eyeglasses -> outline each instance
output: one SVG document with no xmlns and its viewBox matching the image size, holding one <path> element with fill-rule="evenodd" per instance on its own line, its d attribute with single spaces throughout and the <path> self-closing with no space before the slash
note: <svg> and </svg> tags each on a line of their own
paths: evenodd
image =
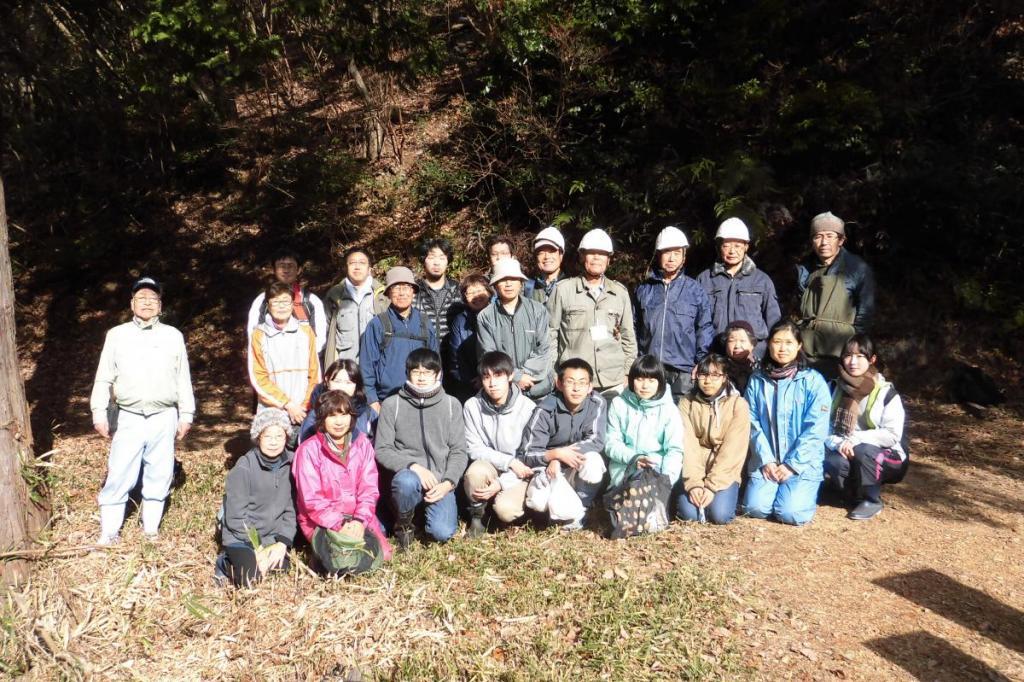
<svg viewBox="0 0 1024 682">
<path fill-rule="evenodd" d="M 399 283 L 391 285 L 390 289 L 394 291 L 412 291 L 416 288 L 414 286 L 406 283 Z"/>
<path fill-rule="evenodd" d="M 140 303 L 157 303 L 161 300 L 157 297 L 149 296 L 136 296 L 132 299 Z"/>
<path fill-rule="evenodd" d="M 561 382 L 565 387 L 570 388 L 585 388 L 591 385 L 591 380 L 580 380 L 566 379 Z"/>
<path fill-rule="evenodd" d="M 815 234 L 812 238 L 812 241 L 817 242 L 835 242 L 839 240 L 839 236 L 837 233 L 825 232 Z"/>
<path fill-rule="evenodd" d="M 270 301 L 268 305 L 272 307 L 285 308 L 289 308 L 293 306 L 293 303 L 290 299 L 286 301 L 282 300 L 283 301 Z"/>
<path fill-rule="evenodd" d="M 436 372 L 432 370 L 426 369 L 413 369 L 409 371 L 410 378 L 431 378 L 435 376 Z"/>
<path fill-rule="evenodd" d="M 698 378 L 703 379 L 723 379 L 727 376 L 725 374 L 717 372 L 713 372 L 709 373 L 698 373 Z"/>
</svg>

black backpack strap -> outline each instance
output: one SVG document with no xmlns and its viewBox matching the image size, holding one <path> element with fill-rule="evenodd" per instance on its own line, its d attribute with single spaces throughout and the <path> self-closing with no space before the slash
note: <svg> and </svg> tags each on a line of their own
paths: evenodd
<svg viewBox="0 0 1024 682">
<path fill-rule="evenodd" d="M 389 311 L 387 309 L 376 316 L 381 322 L 383 330 L 382 353 L 386 350 L 394 336 L 394 330 L 392 322 L 389 315 Z"/>
</svg>

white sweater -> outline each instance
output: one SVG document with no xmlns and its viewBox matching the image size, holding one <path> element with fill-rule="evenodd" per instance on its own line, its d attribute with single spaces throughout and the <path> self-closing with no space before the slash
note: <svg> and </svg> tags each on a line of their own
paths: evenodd
<svg viewBox="0 0 1024 682">
<path fill-rule="evenodd" d="M 886 389 L 880 392 L 871 410 L 870 416 L 875 428 L 868 428 L 867 412 L 868 395 L 859 402 L 860 412 L 856 430 L 847 437 L 855 447 L 861 444 L 867 444 L 882 448 L 888 448 L 899 455 L 901 460 L 907 458 L 901 444 L 905 422 L 905 412 L 900 395 L 896 393 L 886 405 L 886 398 L 890 392 L 894 392 L 895 388 L 890 384 Z M 834 434 L 827 437 L 825 444 L 829 450 L 837 450 L 845 438 Z M 879 373 L 875 382 L 885 382 L 884 377 Z"/>
</svg>

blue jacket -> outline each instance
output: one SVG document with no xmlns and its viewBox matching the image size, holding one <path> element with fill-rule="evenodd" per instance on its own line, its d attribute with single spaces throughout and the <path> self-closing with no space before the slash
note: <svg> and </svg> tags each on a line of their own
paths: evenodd
<svg viewBox="0 0 1024 682">
<path fill-rule="evenodd" d="M 545 452 L 550 449 L 573 445 L 581 452 L 603 452 L 607 420 L 606 415 L 607 403 L 601 395 L 593 391 L 586 397 L 575 414 L 569 411 L 560 393 L 556 392 L 547 396 L 538 403 L 524 430 L 517 457 L 530 467 L 546 466 Z"/>
<path fill-rule="evenodd" d="M 477 349 L 477 313 L 467 309 L 462 309 L 455 317 L 449 330 L 445 345 L 445 374 L 450 382 L 469 385 L 477 375 L 478 356 Z"/>
<path fill-rule="evenodd" d="M 875 281 L 872 269 L 863 259 L 842 247 L 839 254 L 824 274 L 842 274 L 852 304 L 856 311 L 853 326 L 858 333 L 865 333 L 869 329 L 875 308 Z M 798 292 L 802 296 L 807 287 L 811 274 L 822 267 L 814 254 L 797 266 L 797 276 Z"/>
<path fill-rule="evenodd" d="M 698 276 L 697 281 L 707 291 L 712 307 L 713 328 L 716 334 L 722 334 L 731 321 L 744 320 L 752 325 L 757 341 L 754 353 L 759 360 L 764 356 L 768 331 L 781 317 L 776 291 L 771 278 L 757 267 L 749 257 L 745 257 L 736 276 L 730 275 L 722 262 L 717 262 Z"/>
<path fill-rule="evenodd" d="M 688 372 L 707 354 L 714 337 L 711 304 L 706 291 L 693 279 L 681 273 L 666 286 L 662 280 L 659 272 L 655 270 L 636 289 L 638 341 L 641 354 L 653 354 L 665 364 L 675 369 Z"/>
<path fill-rule="evenodd" d="M 421 335 L 421 313 L 414 308 L 410 309 L 409 317 L 404 319 L 396 313 L 393 307 L 389 306 L 386 313 L 390 317 L 394 333 L 385 353 L 383 349 L 384 330 L 380 319 L 376 317 L 369 323 L 360 341 L 359 363 L 364 382 L 364 390 L 368 404 L 380 402 L 399 391 L 406 381 L 405 360 L 412 351 L 425 346 L 438 353 L 439 347 L 433 325 L 427 320 L 428 341 L 426 345 L 417 339 L 409 338 Z"/>
<path fill-rule="evenodd" d="M 353 405 L 358 416 L 354 427 L 356 432 L 363 433 L 372 443 L 378 415 L 366 402 L 353 399 Z M 306 417 L 300 427 L 299 444 L 316 434 L 316 402 L 326 389 L 323 383 L 318 383 L 312 392 Z"/>
<path fill-rule="evenodd" d="M 751 452 L 748 458 L 747 469 L 751 476 L 762 478 L 760 468 L 770 462 L 780 462 L 786 465 L 804 480 L 823 481 L 824 441 L 828 435 L 831 398 L 825 379 L 814 369 L 800 369 L 793 378 L 777 382 L 771 381 L 763 371 L 756 372 L 751 378 L 744 397 L 749 404 L 751 419 Z M 774 414 L 777 430 L 771 427 Z M 777 434 L 777 449 L 774 443 Z"/>
</svg>

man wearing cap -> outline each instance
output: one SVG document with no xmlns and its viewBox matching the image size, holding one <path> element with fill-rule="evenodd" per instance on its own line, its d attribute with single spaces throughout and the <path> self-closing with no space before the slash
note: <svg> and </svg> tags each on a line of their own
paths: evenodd
<svg viewBox="0 0 1024 682">
<path fill-rule="evenodd" d="M 760 360 L 764 356 L 768 331 L 781 317 L 775 287 L 769 276 L 757 268 L 753 260 L 747 255 L 750 239 L 748 226 L 740 219 L 733 217 L 722 222 L 716 233 L 719 257 L 713 265 L 698 276 L 697 280 L 708 294 L 712 308 L 712 320 L 715 334 L 722 334 L 732 320 L 744 320 L 751 324 L 756 341 L 754 351 L 755 359 Z"/>
<path fill-rule="evenodd" d="M 844 221 L 828 211 L 813 218 L 810 231 L 813 255 L 797 267 L 798 289 L 801 295 L 800 309 L 803 349 L 811 364 L 828 378 L 835 378 L 843 344 L 855 333 L 867 333 L 875 309 L 875 284 L 873 272 L 864 260 L 843 248 L 846 238 Z"/>
<path fill-rule="evenodd" d="M 345 278 L 327 292 L 325 300 L 329 320 L 324 356 L 324 368 L 328 367 L 335 361 L 341 359 L 359 360 L 359 340 L 373 317 L 387 309 L 388 302 L 377 282 L 372 275 L 372 260 L 369 251 L 360 247 L 352 247 L 344 253 Z"/>
<path fill-rule="evenodd" d="M 416 348 L 426 348 L 438 352 L 439 345 L 435 331 L 426 316 L 412 306 L 418 285 L 411 270 L 403 265 L 389 269 L 386 275 L 384 293 L 390 302 L 388 308 L 371 320 L 360 341 L 359 362 L 367 403 L 379 413 L 381 401 L 398 391 L 406 381 L 406 357 Z"/>
<path fill-rule="evenodd" d="M 144 534 L 156 537 L 172 480 L 174 464 L 174 440 L 183 438 L 192 424 L 195 406 L 187 354 L 182 334 L 176 328 L 160 323 L 162 287 L 153 279 L 145 276 L 133 285 L 130 305 L 132 320 L 108 331 L 101 354 L 90 401 L 94 429 L 106 439 L 112 437 L 106 481 L 99 495 L 101 530 L 98 544 L 107 545 L 117 541 L 129 493 L 137 482 L 142 467 L 142 497 L 141 516 Z"/>
<path fill-rule="evenodd" d="M 682 273 L 689 244 L 684 233 L 678 227 L 668 226 L 658 234 L 655 247 L 657 263 L 646 280 L 639 285 L 636 291 L 640 345 L 641 353 L 655 355 L 666 367 L 668 381 L 674 397 L 678 399 L 692 388 L 692 372 L 697 363 L 707 354 L 714 335 L 710 302 L 704 288 L 693 279 Z"/>
<path fill-rule="evenodd" d="M 534 278 L 527 281 L 524 288 L 524 296 L 540 303 L 545 304 L 550 297 L 555 285 L 565 277 L 561 267 L 564 255 L 565 243 L 563 236 L 555 226 L 550 225 L 535 236 L 533 246 L 538 274 Z"/>
<path fill-rule="evenodd" d="M 593 229 L 585 234 L 578 247 L 582 274 L 565 280 L 557 286 L 547 304 L 548 308 L 551 342 L 555 349 L 555 364 L 559 365 L 570 358 L 582 358 L 594 369 L 593 386 L 609 400 L 624 389 L 629 369 L 637 355 L 637 342 L 635 334 L 632 305 L 627 289 L 620 283 L 604 277 L 613 251 L 611 237 L 602 229 Z"/>
<path fill-rule="evenodd" d="M 525 279 L 518 261 L 513 258 L 497 261 L 490 282 L 498 298 L 478 314 L 477 321 L 477 347 L 480 358 L 489 351 L 501 351 L 512 359 L 514 370 L 511 379 L 528 398 L 538 399 L 551 392 L 553 384 L 552 359 L 550 355 L 549 316 L 545 306 L 521 295 Z"/>
</svg>

